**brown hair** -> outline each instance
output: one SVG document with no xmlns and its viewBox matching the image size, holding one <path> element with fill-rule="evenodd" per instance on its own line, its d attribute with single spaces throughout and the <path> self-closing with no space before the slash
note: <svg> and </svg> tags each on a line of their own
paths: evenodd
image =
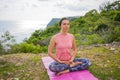
<svg viewBox="0 0 120 80">
<path fill-rule="evenodd" d="M 69 19 L 65 17 L 61 19 L 59 23 L 59 26 L 61 26 L 62 21 L 65 20 L 69 20 Z"/>
</svg>

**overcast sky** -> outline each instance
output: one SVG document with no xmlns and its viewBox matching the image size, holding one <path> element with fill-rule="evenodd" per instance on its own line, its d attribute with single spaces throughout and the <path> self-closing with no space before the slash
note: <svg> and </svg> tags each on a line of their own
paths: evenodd
<svg viewBox="0 0 120 80">
<path fill-rule="evenodd" d="M 112 2 L 116 0 L 0 0 L 0 33 L 5 31 L 8 30 L 8 27 L 12 27 L 9 30 L 12 34 L 18 37 L 20 37 L 20 35 L 26 35 L 26 37 L 29 37 L 32 32 L 34 32 L 34 30 L 42 28 L 45 28 L 49 21 L 53 18 L 59 18 L 67 16 L 82 16 L 87 12 L 93 9 L 95 9 L 99 10 L 99 5 L 101 5 L 101 4 L 109 1 Z M 3 27 L 4 25 L 4 29 Z"/>
<path fill-rule="evenodd" d="M 0 20 L 39 20 L 43 22 L 47 22 L 47 20 L 49 20 L 54 17 L 58 17 L 71 16 L 78 16 L 83 15 L 88 11 L 92 9 L 96 9 L 98 10 L 100 4 L 101 4 L 108 1 L 112 2 L 114 0 L 0 0 Z"/>
</svg>

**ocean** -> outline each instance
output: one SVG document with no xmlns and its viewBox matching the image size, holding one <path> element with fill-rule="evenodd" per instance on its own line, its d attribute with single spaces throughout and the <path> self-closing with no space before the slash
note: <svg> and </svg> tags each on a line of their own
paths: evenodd
<svg viewBox="0 0 120 80">
<path fill-rule="evenodd" d="M 21 43 L 25 38 L 29 38 L 34 31 L 37 30 L 41 29 L 45 29 L 47 24 L 43 23 L 42 23 L 39 21 L 32 21 L 28 20 L 26 21 L 0 21 L 0 36 L 6 32 L 7 31 L 9 31 L 12 36 L 14 36 L 14 38 L 16 41 L 16 43 Z"/>
</svg>

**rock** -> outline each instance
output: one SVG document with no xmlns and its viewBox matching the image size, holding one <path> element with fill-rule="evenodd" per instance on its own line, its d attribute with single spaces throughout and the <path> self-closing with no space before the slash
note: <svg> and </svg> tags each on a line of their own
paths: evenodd
<svg viewBox="0 0 120 80">
<path fill-rule="evenodd" d="M 111 61 L 107 60 L 108 63 Z"/>
<path fill-rule="evenodd" d="M 4 65 L 6 63 L 6 59 L 5 59 L 2 57 L 0 57 L 0 66 Z"/>
<path fill-rule="evenodd" d="M 116 49 L 112 47 L 109 49 L 113 51 Z"/>
<path fill-rule="evenodd" d="M 2 57 L 0 57 L 0 64 L 2 62 L 6 62 L 6 60 Z"/>
<path fill-rule="evenodd" d="M 114 54 L 118 54 L 119 52 L 120 51 L 114 50 Z"/>
<path fill-rule="evenodd" d="M 14 66 L 22 66 L 24 64 L 22 63 L 18 62 L 20 63 L 18 63 Z"/>
<path fill-rule="evenodd" d="M 19 78 L 13 78 L 10 80 L 19 80 Z"/>
<path fill-rule="evenodd" d="M 109 44 L 105 44 L 105 46 L 109 46 Z"/>
</svg>

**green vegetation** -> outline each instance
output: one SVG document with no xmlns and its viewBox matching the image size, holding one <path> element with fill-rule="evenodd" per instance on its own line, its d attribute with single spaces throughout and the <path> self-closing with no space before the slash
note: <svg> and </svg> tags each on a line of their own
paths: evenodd
<svg viewBox="0 0 120 80">
<path fill-rule="evenodd" d="M 120 1 L 116 1 L 112 3 L 108 3 L 110 2 L 101 5 L 100 8 L 100 13 L 98 13 L 98 11 L 94 9 L 88 12 L 83 16 L 76 18 L 70 20 L 71 26 L 69 32 L 75 35 L 77 46 L 88 45 L 97 44 L 110 43 L 116 41 L 114 42 L 119 42 L 120 40 L 120 35 L 119 37 L 120 31 Z M 9 53 L 15 53 L 19 52 L 30 53 L 28 52 L 35 53 L 47 53 L 47 50 L 49 42 L 52 36 L 60 31 L 60 26 L 59 28 L 58 23 L 55 24 L 55 25 L 47 27 L 46 30 L 37 30 L 34 32 L 32 34 L 29 39 L 25 39 L 22 44 L 17 44 L 11 45 L 7 43 L 10 41 L 15 42 L 9 32 L 7 32 L 3 35 L 1 35 L 0 42 L 0 51 L 1 53 L 5 53 L 5 49 L 4 51 L 5 46 L 9 46 L 10 48 Z"/>
<path fill-rule="evenodd" d="M 35 45 L 31 43 L 32 44 L 29 44 L 25 42 L 24 42 L 20 44 L 16 44 L 11 47 L 12 48 L 11 53 L 19 53 L 17 52 L 22 53 L 20 52 L 29 53 L 39 53 L 42 52 L 40 53 L 45 52 L 47 51 L 47 46 L 43 46 L 43 47 L 39 45 Z"/>
<path fill-rule="evenodd" d="M 116 49 L 115 47 L 113 51 L 110 47 L 104 46 L 106 47 L 101 46 L 103 47 L 94 47 L 88 46 L 90 47 L 84 47 L 78 52 L 77 57 L 82 57 L 89 58 L 92 62 L 92 66 L 90 66 L 89 70 L 100 80 L 119 80 L 120 78 L 120 73 L 119 75 L 120 67 L 119 63 L 120 59 L 120 49 L 116 47 Z"/>
<path fill-rule="evenodd" d="M 100 6 L 100 13 L 96 10 L 94 9 L 88 12 L 83 16 L 81 16 L 78 18 L 72 19 L 70 20 L 71 26 L 70 30 L 69 32 L 75 35 L 77 45 L 78 49 L 77 57 L 83 57 L 88 58 L 92 61 L 92 65 L 89 69 L 91 73 L 96 76 L 99 80 L 120 80 L 120 73 L 119 75 L 120 67 L 119 63 L 120 61 L 120 45 L 119 43 L 115 44 L 118 46 L 113 45 L 105 46 L 106 45 L 98 46 L 93 46 L 94 43 L 94 45 L 103 44 L 110 44 L 114 42 L 120 42 L 120 1 L 116 1 L 112 3 L 107 3 Z M 0 79 L 3 80 L 10 80 L 13 78 L 17 78 L 20 80 L 49 80 L 45 69 L 43 64 L 42 63 L 41 58 L 44 56 L 48 56 L 47 53 L 46 55 L 49 42 L 51 38 L 54 34 L 58 33 L 60 29 L 58 25 L 58 22 L 54 25 L 46 28 L 46 30 L 37 30 L 33 33 L 32 34 L 29 39 L 25 39 L 22 43 L 18 44 L 16 43 L 14 38 L 8 31 L 3 34 L 0 34 Z"/>
<path fill-rule="evenodd" d="M 7 80 L 11 80 L 16 78 L 20 80 L 49 80 L 49 79 L 47 75 L 46 69 L 45 69 L 43 64 L 41 60 L 41 57 L 43 57 L 39 54 L 27 54 L 21 53 L 23 54 L 12 54 L 0 56 L 4 59 L 4 62 L 1 66 L 0 64 L 0 79 Z M 0 63 L 1 64 L 1 61 Z"/>
</svg>

